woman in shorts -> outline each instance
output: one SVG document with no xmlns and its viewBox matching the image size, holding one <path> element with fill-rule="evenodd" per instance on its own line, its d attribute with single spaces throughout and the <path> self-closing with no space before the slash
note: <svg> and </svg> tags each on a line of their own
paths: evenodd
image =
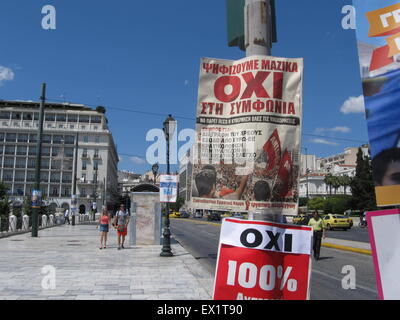
<svg viewBox="0 0 400 320">
<path fill-rule="evenodd" d="M 107 236 L 109 229 L 110 221 L 110 217 L 108 212 L 106 208 L 103 207 L 102 213 L 99 219 L 97 226 L 98 229 L 100 225 L 100 240 L 101 244 L 99 249 L 105 249 L 106 247 L 107 240 Z M 104 242 L 104 246 L 103 244 Z"/>
</svg>

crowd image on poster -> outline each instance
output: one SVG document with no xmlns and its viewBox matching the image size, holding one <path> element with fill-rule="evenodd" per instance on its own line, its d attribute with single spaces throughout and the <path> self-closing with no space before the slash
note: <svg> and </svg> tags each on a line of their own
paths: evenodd
<svg viewBox="0 0 400 320">
<path fill-rule="evenodd" d="M 288 214 L 297 213 L 300 139 L 301 125 L 302 59 L 290 59 L 260 56 L 255 56 L 236 61 L 209 59 L 203 59 L 201 65 L 197 114 L 197 141 L 195 148 L 193 165 L 192 206 L 196 208 L 219 210 L 228 208 L 237 211 L 245 211 L 261 208 L 266 208 Z"/>
<path fill-rule="evenodd" d="M 354 0 L 357 16 L 357 35 L 359 56 L 366 114 L 372 162 L 372 167 L 378 206 L 396 205 L 400 203 L 400 80 L 400 21 L 398 14 L 400 7 L 399 1 L 389 0 Z"/>
</svg>

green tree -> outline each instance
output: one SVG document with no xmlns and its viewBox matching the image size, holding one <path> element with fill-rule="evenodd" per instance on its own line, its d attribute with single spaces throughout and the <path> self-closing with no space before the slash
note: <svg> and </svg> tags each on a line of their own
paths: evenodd
<svg viewBox="0 0 400 320">
<path fill-rule="evenodd" d="M 175 203 L 171 203 L 170 206 L 170 210 L 173 211 L 179 211 L 179 210 L 183 205 L 185 202 L 184 198 L 178 197 L 176 202 Z"/>
<path fill-rule="evenodd" d="M 325 199 L 321 197 L 317 197 L 309 200 L 308 204 L 308 208 L 311 210 L 324 210 L 325 203 Z"/>
<path fill-rule="evenodd" d="M 332 195 L 332 191 L 333 181 L 333 175 L 330 173 L 329 173 L 325 176 L 324 181 L 324 183 L 329 187 L 329 191 L 330 195 Z"/>
<path fill-rule="evenodd" d="M 343 186 L 344 190 L 344 195 L 346 195 L 347 191 L 346 192 L 347 187 L 351 186 L 352 178 L 346 175 L 342 176 L 339 177 L 340 185 L 341 186 Z"/>
<path fill-rule="evenodd" d="M 352 205 L 354 210 L 360 210 L 361 212 L 375 210 L 376 208 L 376 203 L 375 190 L 373 181 L 372 176 L 372 170 L 369 156 L 364 156 L 360 147 L 357 154 L 356 173 L 350 184 L 351 189 L 352 193 L 353 204 Z"/>
</svg>

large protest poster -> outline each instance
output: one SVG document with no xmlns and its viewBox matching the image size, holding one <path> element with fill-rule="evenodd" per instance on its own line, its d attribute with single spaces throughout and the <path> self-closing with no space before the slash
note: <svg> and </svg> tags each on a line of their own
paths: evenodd
<svg viewBox="0 0 400 320">
<path fill-rule="evenodd" d="M 400 77 L 400 3 L 396 0 L 353 0 L 357 16 L 357 34 L 359 57 L 369 138 L 372 161 L 372 166 L 377 202 L 378 206 L 388 206 L 400 204 Z"/>
<path fill-rule="evenodd" d="M 229 218 L 225 218 L 222 223 L 214 288 L 214 300 L 266 300 L 270 299 L 281 300 L 302 300 L 309 299 L 309 293 L 311 262 L 310 256 L 311 250 L 312 228 L 307 226 L 298 226 L 259 221 L 252 221 Z"/>
<path fill-rule="evenodd" d="M 291 59 L 266 56 L 252 56 L 237 61 L 203 58 L 201 62 L 198 97 L 196 130 L 197 136 L 193 156 L 192 207 L 201 209 L 247 211 L 260 208 L 283 214 L 297 214 L 298 198 L 299 156 L 301 135 L 302 101 L 303 59 Z"/>
<path fill-rule="evenodd" d="M 375 270 L 377 287 L 379 298 L 383 300 L 400 300 L 400 277 L 399 273 L 400 265 L 400 210 L 396 210 L 387 210 L 368 212 L 367 215 L 368 226 Z"/>
</svg>

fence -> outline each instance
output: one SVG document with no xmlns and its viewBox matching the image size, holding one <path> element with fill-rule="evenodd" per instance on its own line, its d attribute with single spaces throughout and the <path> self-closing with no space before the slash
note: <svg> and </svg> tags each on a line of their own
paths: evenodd
<svg viewBox="0 0 400 320">
<path fill-rule="evenodd" d="M 11 235 L 17 233 L 27 232 L 31 231 L 32 225 L 32 220 L 31 216 L 25 215 L 20 215 L 18 216 L 12 215 L 8 216 L 0 216 L 0 235 L 3 236 Z M 38 215 L 38 228 L 40 229 L 52 227 L 62 225 L 66 223 L 65 218 L 61 215 L 55 215 L 52 214 L 48 215 Z M 85 214 L 81 215 L 77 215 L 75 221 L 76 223 L 80 223 L 91 222 L 92 220 L 90 214 Z M 98 217 L 96 214 L 96 220 Z"/>
</svg>

